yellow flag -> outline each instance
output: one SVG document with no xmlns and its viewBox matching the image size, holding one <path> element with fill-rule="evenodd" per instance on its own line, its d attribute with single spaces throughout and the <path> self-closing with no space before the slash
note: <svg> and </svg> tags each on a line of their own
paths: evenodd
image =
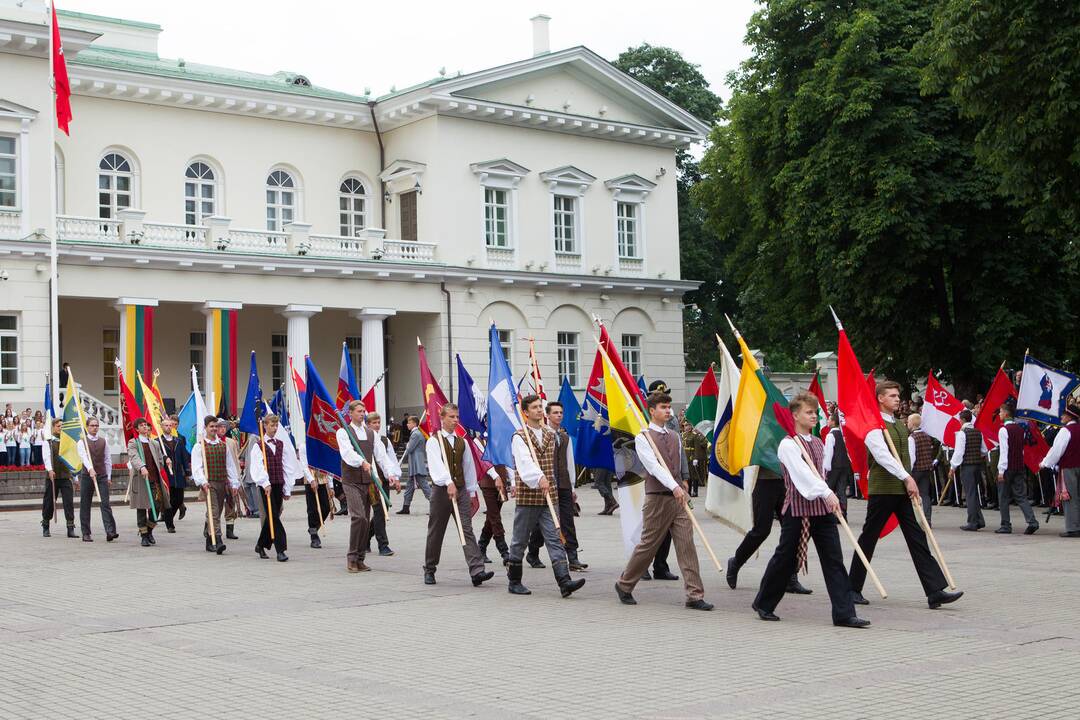
<svg viewBox="0 0 1080 720">
<path fill-rule="evenodd" d="M 156 394 L 145 382 L 140 371 L 136 371 L 138 381 L 142 389 L 143 400 L 145 407 L 145 417 L 151 423 L 153 437 L 160 437 L 163 433 L 161 422 L 163 415 L 163 409 L 159 403 Z"/>
<path fill-rule="evenodd" d="M 60 458 L 73 472 L 77 473 L 83 469 L 82 460 L 78 453 L 78 444 L 82 439 L 85 426 L 85 421 L 73 375 L 69 370 L 68 382 L 65 391 L 65 398 L 62 417 L 62 427 L 59 442 L 59 452 Z"/>
<path fill-rule="evenodd" d="M 604 383 L 609 422 L 612 431 L 626 433 L 633 437 L 647 429 L 648 424 L 641 411 L 634 401 L 631 394 L 623 385 L 605 353 L 601 352 L 603 364 Z"/>
</svg>

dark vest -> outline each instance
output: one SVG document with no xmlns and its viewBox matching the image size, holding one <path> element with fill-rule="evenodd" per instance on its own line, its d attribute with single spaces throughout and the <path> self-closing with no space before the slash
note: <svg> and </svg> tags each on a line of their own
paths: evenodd
<svg viewBox="0 0 1080 720">
<path fill-rule="evenodd" d="M 663 461 L 678 484 L 681 480 L 681 474 L 682 450 L 681 437 L 673 431 L 662 433 L 649 428 L 645 431 L 650 435 L 659 451 L 659 460 Z M 671 494 L 671 491 L 652 474 L 646 472 L 645 479 L 645 494 Z"/>
<path fill-rule="evenodd" d="M 454 484 L 457 489 L 462 489 L 466 486 L 463 462 L 466 449 L 465 442 L 461 437 L 454 435 L 452 447 L 449 440 L 444 436 L 440 432 L 439 439 L 442 444 L 442 449 L 445 455 L 448 471 Z"/>
<path fill-rule="evenodd" d="M 555 472 L 557 479 L 557 487 L 561 489 L 571 489 L 573 479 L 570 475 L 566 452 L 567 447 L 570 442 L 569 435 L 560 427 L 557 436 L 557 445 L 555 453 Z"/>
<path fill-rule="evenodd" d="M 361 467 L 355 468 L 342 461 L 341 466 L 341 480 L 343 484 L 364 485 L 371 483 L 371 476 Z M 345 428 L 352 442 L 357 443 L 364 458 L 369 464 L 374 464 L 374 446 L 373 433 L 368 431 L 364 440 L 359 439 L 350 423 Z"/>
<path fill-rule="evenodd" d="M 104 438 L 99 437 L 92 439 L 86 436 L 85 441 L 89 452 L 89 456 L 93 465 L 95 473 L 99 478 L 105 478 L 107 473 L 107 463 L 109 459 L 105 457 L 105 453 L 106 443 Z"/>
<path fill-rule="evenodd" d="M 51 453 L 53 471 L 57 480 L 61 480 L 70 479 L 71 475 L 71 471 L 67 464 L 60 458 L 59 439 L 54 438 L 49 441 Z"/>
<path fill-rule="evenodd" d="M 847 453 L 846 444 L 844 440 L 843 433 L 840 428 L 833 428 L 830 432 L 834 439 L 834 446 L 830 471 L 832 473 L 840 472 L 845 473 L 850 473 L 852 469 L 851 463 Z"/>
<path fill-rule="evenodd" d="M 1025 428 L 1023 424 L 1019 422 L 1012 422 L 1005 425 L 1008 441 L 1007 472 L 1023 471 L 1025 467 L 1024 458 Z"/>
<path fill-rule="evenodd" d="M 1070 422 L 1066 427 L 1070 434 L 1070 438 L 1065 450 L 1060 459 L 1058 465 L 1062 469 L 1066 469 L 1080 467 L 1080 423 Z"/>
<path fill-rule="evenodd" d="M 932 469 L 934 459 L 933 442 L 929 435 L 921 430 L 916 430 L 911 436 L 914 440 L 915 452 L 913 471 L 928 471 Z"/>
<path fill-rule="evenodd" d="M 203 443 L 205 476 L 208 482 L 223 484 L 228 483 L 227 462 L 227 447 L 225 441 L 222 440 L 216 443 Z"/>
<path fill-rule="evenodd" d="M 868 479 L 870 495 L 901 495 L 906 493 L 903 481 L 895 477 L 875 460 L 872 453 L 868 452 Z M 885 428 L 883 432 L 888 433 L 900 457 L 900 463 L 903 468 L 910 468 L 910 461 L 907 442 L 909 434 L 905 423 L 897 419 L 893 422 L 883 422 Z"/>
<path fill-rule="evenodd" d="M 965 436 L 965 449 L 961 465 L 980 465 L 984 462 L 981 450 L 983 439 L 981 432 L 973 427 L 965 427 L 961 429 Z"/>
<path fill-rule="evenodd" d="M 266 462 L 270 485 L 284 486 L 285 482 L 283 460 L 283 452 L 284 442 L 275 438 L 265 440 L 267 449 L 264 455 Z M 273 452 L 269 449 L 273 447 Z"/>
</svg>

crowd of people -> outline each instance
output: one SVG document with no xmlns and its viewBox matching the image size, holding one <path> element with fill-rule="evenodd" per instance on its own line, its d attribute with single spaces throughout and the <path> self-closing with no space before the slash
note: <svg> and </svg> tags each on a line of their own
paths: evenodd
<svg viewBox="0 0 1080 720">
<path fill-rule="evenodd" d="M 47 432 L 44 414 L 39 410 L 35 412 L 28 408 L 18 413 L 8 402 L 0 421 L 0 467 L 28 467 L 41 466 L 43 462 L 43 448 Z"/>
</svg>

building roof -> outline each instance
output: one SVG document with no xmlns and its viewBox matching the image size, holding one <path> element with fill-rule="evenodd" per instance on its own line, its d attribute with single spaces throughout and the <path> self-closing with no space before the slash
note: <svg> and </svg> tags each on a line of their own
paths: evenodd
<svg viewBox="0 0 1080 720">
<path fill-rule="evenodd" d="M 163 27 L 154 23 L 132 20 L 68 10 L 57 9 L 57 16 L 64 17 L 102 22 L 129 27 L 161 31 Z"/>
</svg>

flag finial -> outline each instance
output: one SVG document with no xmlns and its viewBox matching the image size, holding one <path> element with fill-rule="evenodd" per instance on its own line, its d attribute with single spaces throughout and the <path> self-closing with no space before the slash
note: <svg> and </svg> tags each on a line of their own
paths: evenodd
<svg viewBox="0 0 1080 720">
<path fill-rule="evenodd" d="M 831 305 L 829 305 L 829 309 L 833 317 L 836 326 L 838 330 L 842 331 L 843 327 L 835 311 Z"/>
<path fill-rule="evenodd" d="M 725 317 L 732 331 L 736 338 L 741 338 L 741 335 L 735 327 L 730 317 L 725 313 Z M 719 341 L 719 335 L 718 338 Z"/>
</svg>

